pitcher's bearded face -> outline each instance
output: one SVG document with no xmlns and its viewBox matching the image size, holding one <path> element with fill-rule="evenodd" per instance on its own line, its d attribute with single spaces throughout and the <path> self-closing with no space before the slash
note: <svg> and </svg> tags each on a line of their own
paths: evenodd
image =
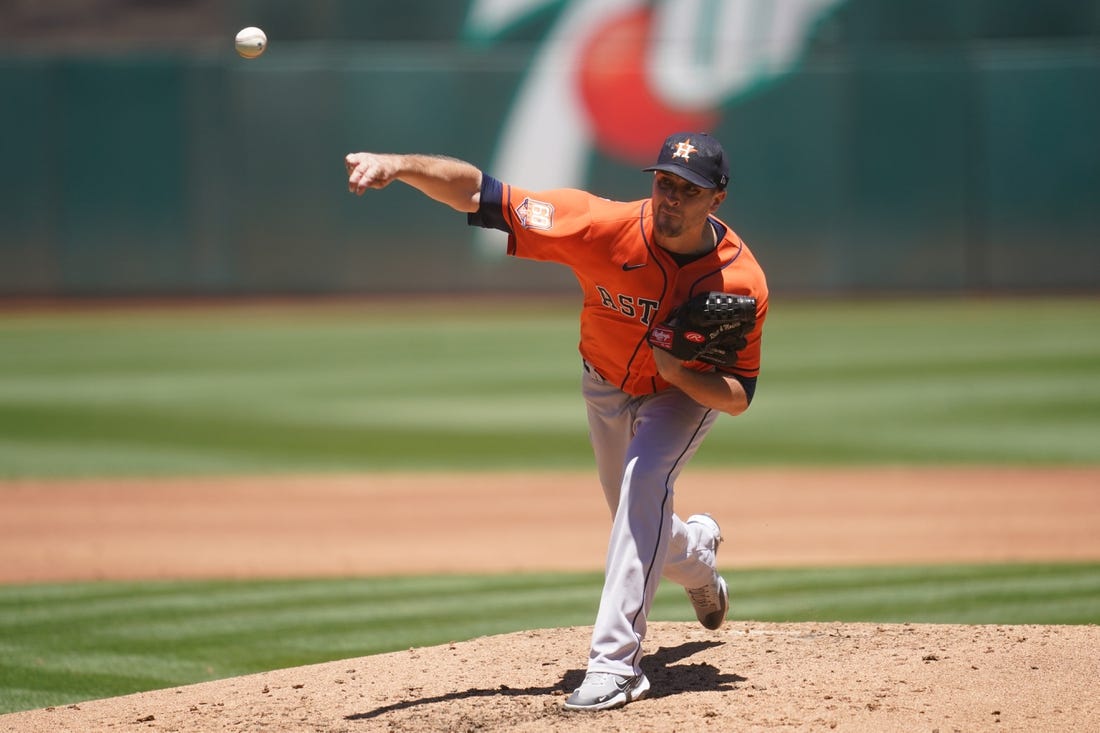
<svg viewBox="0 0 1100 733">
<path fill-rule="evenodd" d="M 714 213 L 725 194 L 715 189 L 704 189 L 674 174 L 659 171 L 655 173 L 652 194 L 652 205 L 655 231 L 660 238 L 675 238 L 701 229 L 709 214 Z"/>
</svg>

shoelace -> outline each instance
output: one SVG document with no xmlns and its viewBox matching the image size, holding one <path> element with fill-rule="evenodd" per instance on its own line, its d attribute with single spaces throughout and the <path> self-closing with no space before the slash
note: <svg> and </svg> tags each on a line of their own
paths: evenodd
<svg viewBox="0 0 1100 733">
<path fill-rule="evenodd" d="M 717 585 L 712 583 L 702 587 L 686 590 L 692 602 L 696 607 L 711 608 L 717 610 L 720 606 Z"/>
</svg>

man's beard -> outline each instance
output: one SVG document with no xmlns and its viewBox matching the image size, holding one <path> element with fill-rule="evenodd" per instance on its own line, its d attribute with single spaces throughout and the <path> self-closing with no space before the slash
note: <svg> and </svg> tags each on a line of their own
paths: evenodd
<svg viewBox="0 0 1100 733">
<path fill-rule="evenodd" d="M 654 227 L 657 234 L 663 237 L 672 238 L 678 237 L 683 233 L 684 223 L 682 218 L 668 215 L 659 212 L 654 219 Z"/>
</svg>

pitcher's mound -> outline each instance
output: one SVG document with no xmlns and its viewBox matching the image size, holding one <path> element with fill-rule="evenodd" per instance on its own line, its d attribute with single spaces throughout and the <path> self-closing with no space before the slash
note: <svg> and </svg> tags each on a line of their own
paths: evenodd
<svg viewBox="0 0 1100 733">
<path fill-rule="evenodd" d="M 0 716 L 0 729 L 23 731 L 410 731 L 580 731 L 819 730 L 858 731 L 1100 731 L 1099 626 L 1004 626 L 730 623 L 715 633 L 688 623 L 651 623 L 643 667 L 653 686 L 649 697 L 621 709 L 599 713 L 567 713 L 560 708 L 567 694 L 582 681 L 591 628 L 584 627 L 536 630 L 284 670 L 61 707 Z"/>
</svg>

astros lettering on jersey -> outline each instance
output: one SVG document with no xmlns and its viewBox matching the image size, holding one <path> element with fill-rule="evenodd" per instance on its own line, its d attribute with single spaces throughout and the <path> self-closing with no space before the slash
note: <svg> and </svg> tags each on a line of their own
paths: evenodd
<svg viewBox="0 0 1100 733">
<path fill-rule="evenodd" d="M 579 348 L 582 358 L 604 378 L 629 394 L 644 395 L 664 389 L 669 384 L 659 376 L 645 337 L 653 326 L 667 319 L 673 308 L 701 291 L 718 291 L 757 298 L 757 321 L 735 366 L 724 370 L 738 377 L 753 379 L 759 374 L 762 327 L 769 307 L 765 275 L 749 248 L 731 228 L 712 215 L 709 219 L 717 234 L 717 246 L 711 252 L 682 266 L 666 251 L 655 244 L 650 199 L 622 202 L 607 200 L 581 190 L 565 189 L 534 192 L 499 182 L 486 174 L 483 178 L 480 211 L 469 216 L 470 224 L 499 229 L 508 233 L 508 254 L 522 258 L 560 263 L 571 268 L 583 291 Z M 713 369 L 707 364 L 691 363 L 699 372 Z"/>
</svg>

